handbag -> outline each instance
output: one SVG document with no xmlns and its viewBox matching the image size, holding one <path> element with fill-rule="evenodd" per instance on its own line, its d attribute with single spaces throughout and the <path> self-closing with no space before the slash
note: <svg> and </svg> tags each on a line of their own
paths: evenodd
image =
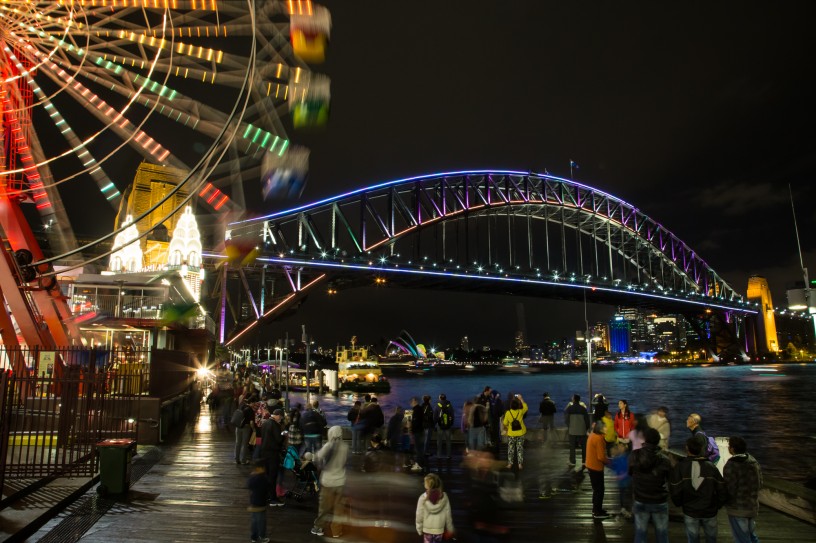
<svg viewBox="0 0 816 543">
<path fill-rule="evenodd" d="M 255 429 L 253 429 L 250 435 L 248 442 L 251 445 L 256 445 L 256 433 Z"/>
</svg>

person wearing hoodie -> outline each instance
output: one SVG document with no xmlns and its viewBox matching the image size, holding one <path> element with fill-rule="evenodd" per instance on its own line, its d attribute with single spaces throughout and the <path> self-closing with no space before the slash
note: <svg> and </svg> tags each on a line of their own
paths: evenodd
<svg viewBox="0 0 816 543">
<path fill-rule="evenodd" d="M 670 493 L 672 500 L 676 506 L 682 507 L 688 543 L 699 542 L 701 527 L 704 532 L 706 543 L 716 543 L 717 535 L 717 512 L 726 502 L 727 490 L 722 476 L 716 466 L 704 456 L 705 451 L 703 443 L 696 435 L 686 441 L 687 456 L 675 466 L 670 478 Z"/>
<path fill-rule="evenodd" d="M 327 441 L 315 455 L 315 461 L 322 469 L 320 476 L 320 489 L 318 511 L 318 515 L 311 530 L 312 534 L 322 536 L 326 527 L 330 524 L 332 537 L 339 537 L 342 529 L 339 520 L 341 508 L 341 500 L 346 479 L 346 471 L 345 467 L 348 455 L 348 446 L 343 440 L 343 434 L 341 426 L 332 426 L 327 432 Z"/>
<path fill-rule="evenodd" d="M 729 438 L 729 452 L 731 456 L 725 466 L 723 474 L 729 497 L 726 503 L 726 507 L 733 537 L 736 543 L 759 543 L 756 531 L 756 519 L 758 512 L 758 493 L 762 486 L 762 474 L 759 464 L 753 456 L 747 453 L 747 445 L 744 439 L 740 437 L 734 436 Z"/>
<path fill-rule="evenodd" d="M 648 428 L 645 433 L 645 439 L 642 447 L 632 452 L 629 457 L 628 470 L 631 477 L 634 497 L 633 511 L 635 523 L 635 543 L 646 543 L 648 526 L 650 521 L 654 522 L 655 532 L 656 543 L 668 543 L 668 523 L 669 519 L 668 496 L 668 489 L 667 485 L 672 468 L 668 457 L 663 454 L 659 446 L 661 435 L 655 428 Z"/>
<path fill-rule="evenodd" d="M 416 513 L 416 532 L 423 537 L 423 543 L 442 543 L 445 533 L 452 535 L 454 531 L 451 506 L 448 496 L 443 491 L 441 478 L 435 474 L 427 474 L 424 479 L 425 492 L 418 498 Z"/>
</svg>

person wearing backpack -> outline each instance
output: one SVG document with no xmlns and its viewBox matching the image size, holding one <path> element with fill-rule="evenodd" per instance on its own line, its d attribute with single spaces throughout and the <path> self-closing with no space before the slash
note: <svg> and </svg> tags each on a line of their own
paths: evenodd
<svg viewBox="0 0 816 543">
<path fill-rule="evenodd" d="M 519 470 L 523 469 L 524 453 L 524 442 L 526 431 L 526 427 L 523 419 L 528 409 L 527 405 L 520 394 L 516 394 L 511 401 L 510 408 L 504 415 L 502 422 L 507 429 L 508 443 L 508 461 L 507 468 L 512 469 L 513 465 L 517 464 Z"/>
<path fill-rule="evenodd" d="M 682 507 L 688 543 L 698 542 L 703 531 L 706 543 L 716 543 L 717 535 L 717 511 L 727 502 L 727 489 L 723 478 L 716 466 L 704 456 L 703 441 L 697 436 L 693 436 L 686 441 L 687 457 L 676 465 L 671 475 L 669 488 L 672 500 L 676 506 Z"/>
<path fill-rule="evenodd" d="M 701 415 L 692 412 L 689 416 L 686 423 L 693 436 L 701 442 L 703 456 L 716 465 L 720 458 L 719 449 L 714 438 L 705 433 L 701 426 Z"/>
<path fill-rule="evenodd" d="M 454 411 L 451 402 L 448 401 L 445 394 L 440 394 L 434 415 L 434 421 L 437 427 L 437 455 L 441 458 L 451 459 L 451 437 L 452 427 L 454 423 Z"/>
</svg>

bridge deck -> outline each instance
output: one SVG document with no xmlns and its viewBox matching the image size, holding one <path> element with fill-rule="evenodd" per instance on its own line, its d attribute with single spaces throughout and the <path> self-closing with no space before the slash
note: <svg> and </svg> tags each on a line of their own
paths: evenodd
<svg viewBox="0 0 816 543">
<path fill-rule="evenodd" d="M 211 422 L 206 410 L 199 419 L 191 423 L 175 443 L 145 450 L 136 460 L 133 467 L 134 485 L 125 499 L 99 498 L 92 490 L 42 528 L 28 541 L 53 542 L 164 542 L 209 540 L 249 542 L 249 516 L 245 509 L 248 497 L 245 484 L 250 467 L 235 465 L 233 461 L 233 433 Z M 498 511 L 499 518 L 511 529 L 500 541 L 558 541 L 571 542 L 632 541 L 634 529 L 632 522 L 616 516 L 604 521 L 593 521 L 590 514 L 591 491 L 588 478 L 575 481 L 575 489 L 571 490 L 573 478 L 568 475 L 566 449 L 544 447 L 533 443 L 527 446 L 524 475 L 524 501 L 519 507 Z M 394 473 L 385 485 L 373 483 L 371 474 L 360 473 L 361 456 L 351 456 L 349 464 L 350 521 L 339 541 L 363 541 L 414 542 L 418 539 L 412 525 L 416 499 L 422 490 L 421 475 L 409 473 Z M 472 541 L 472 523 L 467 502 L 474 495 L 469 490 L 468 473 L 461 465 L 460 451 L 455 449 L 453 461 L 431 459 L 430 465 L 443 479 L 451 497 L 458 541 Z M 289 542 L 319 540 L 309 532 L 316 513 L 316 503 L 312 498 L 300 502 L 288 499 L 286 506 L 268 510 L 268 535 L 272 541 Z M 816 527 L 804 523 L 763 507 L 757 520 L 762 541 L 816 541 Z M 548 499 L 539 499 L 539 483 L 542 479 L 541 465 L 551 466 L 550 477 L 561 490 Z M 372 492 L 388 501 L 385 512 L 367 513 L 362 498 Z M 685 540 L 682 520 L 673 509 L 670 530 L 671 541 Z M 608 475 L 605 507 L 611 511 L 616 510 L 617 494 L 614 479 Z M 723 541 L 731 538 L 725 512 L 719 513 L 719 532 Z M 392 523 L 390 527 L 377 527 L 373 520 L 383 516 Z"/>
</svg>

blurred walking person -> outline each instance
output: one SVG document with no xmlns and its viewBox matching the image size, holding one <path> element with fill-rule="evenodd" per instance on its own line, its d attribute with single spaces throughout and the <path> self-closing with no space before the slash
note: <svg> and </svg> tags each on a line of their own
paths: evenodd
<svg viewBox="0 0 816 543">
<path fill-rule="evenodd" d="M 634 497 L 633 511 L 635 522 L 635 543 L 647 543 L 648 526 L 651 521 L 654 525 L 656 543 L 668 543 L 668 525 L 669 519 L 668 496 L 668 482 L 671 471 L 671 465 L 669 459 L 659 448 L 660 434 L 655 428 L 648 428 L 645 433 L 645 442 L 641 448 L 632 452 L 629 458 L 629 473 L 631 477 Z"/>
<path fill-rule="evenodd" d="M 328 431 L 326 444 L 315 454 L 315 462 L 322 467 L 320 475 L 320 487 L 318 510 L 318 514 L 311 530 L 312 534 L 322 536 L 326 528 L 330 527 L 332 537 L 339 537 L 342 533 L 341 517 L 343 490 L 346 480 L 346 471 L 345 467 L 348 455 L 348 446 L 343 440 L 343 434 L 341 426 L 332 426 Z"/>
</svg>

